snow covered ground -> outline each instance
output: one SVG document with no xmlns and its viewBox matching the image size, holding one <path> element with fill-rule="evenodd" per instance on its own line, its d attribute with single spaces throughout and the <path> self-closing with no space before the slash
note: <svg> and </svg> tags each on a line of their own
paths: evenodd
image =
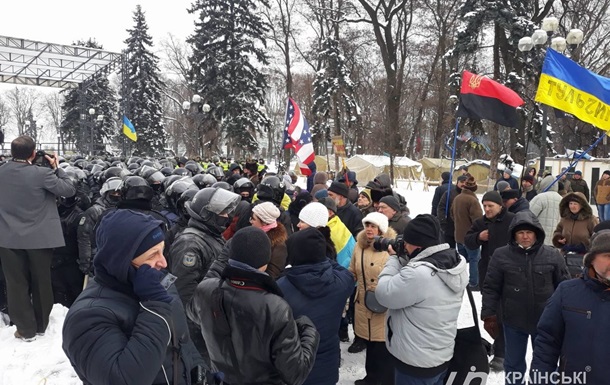
<svg viewBox="0 0 610 385">
<path fill-rule="evenodd" d="M 30 343 L 23 342 L 14 338 L 15 327 L 9 327 L 0 321 L 0 385 L 73 385 L 82 384 L 74 372 L 61 347 L 61 331 L 67 309 L 60 305 L 55 305 L 51 314 L 50 323 L 45 335 Z M 413 217 L 421 213 L 429 213 L 434 190 L 432 186 L 428 192 L 424 191 L 421 183 L 402 181 L 398 183 L 398 192 L 405 196 Z M 341 343 L 342 360 L 339 385 L 351 385 L 356 380 L 364 377 L 364 353 L 352 354 L 346 352 L 351 343 Z M 467 297 L 465 297 L 459 320 L 459 327 L 467 327 L 473 325 L 471 312 Z M 503 384 L 503 375 L 499 373 L 491 373 L 487 381 L 487 385 L 498 385 Z M 474 293 L 479 312 L 481 300 L 480 293 Z M 491 340 L 484 330 L 481 322 L 481 328 L 485 338 Z M 528 351 L 528 363 L 531 358 L 531 347 Z"/>
</svg>

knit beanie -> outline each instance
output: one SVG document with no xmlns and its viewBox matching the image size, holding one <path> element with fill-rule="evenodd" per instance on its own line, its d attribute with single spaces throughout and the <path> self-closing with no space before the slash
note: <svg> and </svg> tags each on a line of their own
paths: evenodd
<svg viewBox="0 0 610 385">
<path fill-rule="evenodd" d="M 602 253 L 606 253 L 610 252 L 610 230 L 604 229 L 597 233 L 594 233 L 591 238 L 591 245 L 589 251 L 585 255 L 583 259 L 583 263 L 585 267 L 590 267 L 592 262 L 597 254 Z"/>
<path fill-rule="evenodd" d="M 388 218 L 384 215 L 378 212 L 370 212 L 366 217 L 362 219 L 363 226 L 366 227 L 366 224 L 369 223 L 376 225 L 380 230 L 381 232 L 385 234 L 387 232 L 388 228 Z"/>
<path fill-rule="evenodd" d="M 154 246 L 162 242 L 165 238 L 164 233 L 161 227 L 157 227 L 149 232 L 144 238 L 139 245 L 135 252 L 135 254 L 132 259 L 136 258 Z"/>
<path fill-rule="evenodd" d="M 328 197 L 328 191 L 325 189 L 321 189 L 315 193 L 315 199 L 319 201 L 319 200 L 323 198 Z"/>
<path fill-rule="evenodd" d="M 397 199 L 393 196 L 389 195 L 382 198 L 379 202 L 380 203 L 384 203 L 392 209 L 397 212 L 401 212 L 400 205 Z"/>
<path fill-rule="evenodd" d="M 326 260 L 326 240 L 323 234 L 316 228 L 307 228 L 294 233 L 288 237 L 286 243 L 288 256 L 287 259 L 290 260 L 293 266 L 318 263 Z"/>
<path fill-rule="evenodd" d="M 497 191 L 501 192 L 506 190 L 509 189 L 510 189 L 510 184 L 507 182 L 503 180 L 502 180 L 498 182 L 496 186 L 497 187 Z"/>
<path fill-rule="evenodd" d="M 260 219 L 262 223 L 266 224 L 270 224 L 276 221 L 280 215 L 280 211 L 273 203 L 269 202 L 264 202 L 259 204 L 258 204 L 253 207 L 252 212 Z"/>
<path fill-rule="evenodd" d="M 371 197 L 371 190 L 369 189 L 364 189 L 359 192 L 359 195 L 361 195 L 367 199 L 370 201 L 368 202 L 372 202 Z"/>
<path fill-rule="evenodd" d="M 534 184 L 535 182 L 534 176 L 528 174 L 523 176 L 522 181 L 526 181 L 530 183 L 530 184 Z M 610 171 L 609 174 L 610 176 Z"/>
<path fill-rule="evenodd" d="M 504 200 L 515 199 L 519 197 L 519 190 L 515 189 L 507 189 L 509 190 L 504 190 L 500 192 L 500 195 L 503 201 Z"/>
<path fill-rule="evenodd" d="M 307 224 L 312 227 L 322 227 L 327 225 L 328 221 L 328 211 L 327 207 L 323 204 L 318 202 L 312 202 L 307 205 L 303 208 L 299 214 L 298 218 L 303 222 Z"/>
<path fill-rule="evenodd" d="M 501 194 L 496 191 L 488 191 L 483 195 L 482 202 L 488 201 L 493 202 L 501 206 L 503 205 Z"/>
<path fill-rule="evenodd" d="M 471 191 L 476 192 L 476 191 L 478 187 L 476 181 L 473 176 L 469 176 L 463 188 L 467 189 Z"/>
<path fill-rule="evenodd" d="M 404 241 L 412 245 L 424 248 L 440 244 L 440 222 L 436 217 L 429 214 L 420 214 L 410 221 L 409 221 L 404 230 L 403 235 Z"/>
<path fill-rule="evenodd" d="M 269 263 L 271 254 L 271 243 L 269 238 L 263 230 L 252 226 L 247 226 L 237 231 L 231 239 L 231 243 L 229 253 L 229 258 L 246 264 L 257 269 Z"/>
<path fill-rule="evenodd" d="M 328 191 L 330 191 L 347 198 L 349 194 L 349 189 L 347 185 L 343 183 L 339 182 L 333 181 L 331 185 L 328 189 Z"/>
<path fill-rule="evenodd" d="M 335 201 L 329 197 L 325 197 L 320 199 L 319 198 L 318 202 L 325 206 L 328 209 L 332 211 L 336 214 L 337 212 L 337 205 Z"/>
</svg>

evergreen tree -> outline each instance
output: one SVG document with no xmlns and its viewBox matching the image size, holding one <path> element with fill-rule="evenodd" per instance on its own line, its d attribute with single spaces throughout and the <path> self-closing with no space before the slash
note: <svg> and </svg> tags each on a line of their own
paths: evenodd
<svg viewBox="0 0 610 385">
<path fill-rule="evenodd" d="M 111 141 L 117 134 L 116 124 L 117 118 L 117 97 L 106 76 L 102 75 L 93 77 L 80 84 L 78 88 L 64 91 L 64 101 L 62 105 L 63 118 L 60 127 L 63 142 L 74 143 L 79 152 L 86 153 L 93 148 L 95 155 L 104 151 L 100 144 Z M 92 38 L 86 41 L 76 41 L 73 45 L 103 50 L 103 47 Z M 91 108 L 95 109 L 95 113 L 92 117 L 88 112 Z M 104 119 L 100 121 L 96 120 L 98 115 L 103 115 Z"/>
<path fill-rule="evenodd" d="M 332 37 L 328 37 L 323 43 L 322 50 L 319 55 L 324 67 L 317 74 L 313 83 L 314 101 L 312 112 L 315 117 L 312 126 L 312 132 L 328 139 L 332 134 L 341 135 L 342 129 L 349 133 L 358 119 L 358 107 L 354 97 L 354 85 L 350 78 L 350 72 L 346 65 L 345 58 L 340 49 L 339 42 Z M 334 118 L 334 133 L 330 132 L 329 118 Z"/>
<path fill-rule="evenodd" d="M 259 6 L 268 7 L 267 0 L 196 0 L 189 12 L 199 14 L 194 34 L 187 40 L 192 46 L 193 53 L 189 59 L 192 67 L 190 75 L 190 80 L 194 91 L 202 96 L 211 109 L 204 117 L 210 124 L 202 125 L 207 130 L 216 130 L 223 133 L 231 146 L 244 149 L 251 153 L 258 149 L 256 134 L 268 129 L 270 122 L 261 106 L 264 106 L 267 80 L 258 68 L 268 64 L 267 56 L 263 48 L 267 46 L 264 36 L 269 27 L 259 15 Z M 204 137 L 207 133 L 201 132 L 200 137 Z"/>
<path fill-rule="evenodd" d="M 133 18 L 135 25 L 133 29 L 128 29 L 129 37 L 124 41 L 127 45 L 126 54 L 127 55 L 124 78 L 125 83 L 122 89 L 123 106 L 126 114 L 134 126 L 138 139 L 135 145 L 137 154 L 153 156 L 163 154 L 166 134 L 164 130 L 163 115 L 161 104 L 161 89 L 165 86 L 160 77 L 160 71 L 158 65 L 159 58 L 152 52 L 153 41 L 148 32 L 148 27 L 141 6 L 137 5 Z"/>
</svg>

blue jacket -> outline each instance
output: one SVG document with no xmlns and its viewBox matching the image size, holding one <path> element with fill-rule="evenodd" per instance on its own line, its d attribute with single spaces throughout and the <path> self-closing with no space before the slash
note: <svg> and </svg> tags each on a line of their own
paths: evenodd
<svg viewBox="0 0 610 385">
<path fill-rule="evenodd" d="M 586 381 L 581 383 L 600 385 L 610 384 L 607 366 L 610 359 L 610 354 L 608 348 L 610 344 L 610 334 L 606 332 L 610 321 L 610 287 L 606 286 L 586 273 L 583 277 L 562 282 L 549 300 L 541 317 L 538 326 L 531 368 L 545 374 L 557 371 L 573 379 L 586 375 Z M 554 382 L 539 381 L 538 384 L 550 384 Z"/>
<path fill-rule="evenodd" d="M 276 282 L 284 294 L 284 299 L 289 303 L 295 318 L 304 315 L 308 316 L 313 322 L 320 335 L 320 342 L 317 352 L 314 366 L 304 384 L 335 385 L 339 379 L 340 349 L 338 332 L 345 303 L 353 291 L 355 280 L 353 274 L 335 262 L 328 259 L 320 263 L 294 266 L 284 271 L 284 276 Z"/>
</svg>

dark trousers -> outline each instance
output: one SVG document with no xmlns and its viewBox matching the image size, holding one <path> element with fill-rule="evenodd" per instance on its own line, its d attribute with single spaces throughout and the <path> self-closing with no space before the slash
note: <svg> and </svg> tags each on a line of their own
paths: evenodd
<svg viewBox="0 0 610 385">
<path fill-rule="evenodd" d="M 4 272 L 6 281 L 9 315 L 12 321 L 17 327 L 18 332 L 25 337 L 32 337 L 37 333 L 44 333 L 47 327 L 54 300 L 51 279 L 52 249 L 37 249 L 29 250 L 0 248 L 0 257 Z"/>
<path fill-rule="evenodd" d="M 70 264 L 65 264 L 51 270 L 51 274 L 53 290 L 54 302 L 69 308 L 74 302 L 83 289 L 84 276 L 75 262 Z"/>
<path fill-rule="evenodd" d="M 499 332 L 493 344 L 494 357 L 504 358 L 505 354 L 505 338 L 503 328 L 502 318 L 503 318 L 502 308 L 499 304 L 497 311 L 497 323 Z M 484 282 L 488 268 L 489 261 L 489 257 L 479 259 L 478 269 L 479 277 L 479 284 L 482 291 Z"/>
<path fill-rule="evenodd" d="M 394 385 L 395 369 L 394 361 L 395 359 L 389 352 L 386 347 L 385 342 L 379 342 L 367 341 L 365 364 L 366 378 L 370 382 L 378 382 L 382 385 Z"/>
<path fill-rule="evenodd" d="M 531 339 L 532 347 L 536 337 L 536 333 L 529 333 L 525 331 L 505 325 L 504 326 L 504 332 L 507 343 L 504 365 L 506 384 L 526 384 L 525 375 L 527 367 L 526 359 L 526 355 L 528 344 L 528 340 Z"/>
</svg>

